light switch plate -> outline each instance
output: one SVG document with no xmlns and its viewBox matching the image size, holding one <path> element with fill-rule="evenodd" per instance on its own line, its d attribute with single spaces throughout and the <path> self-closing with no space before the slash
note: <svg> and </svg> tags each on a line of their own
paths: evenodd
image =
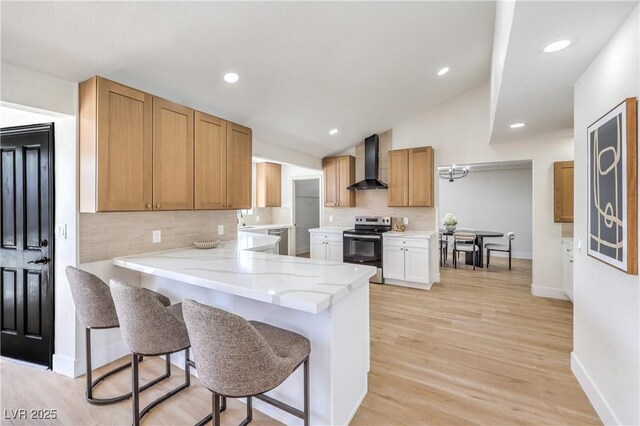
<svg viewBox="0 0 640 426">
<path fill-rule="evenodd" d="M 333 217 L 331 214 L 329 217 L 329 222 L 333 222 Z"/>
<path fill-rule="evenodd" d="M 54 230 L 54 234 L 56 239 L 66 239 L 66 224 L 56 224 Z"/>
<path fill-rule="evenodd" d="M 224 225 L 218 225 L 218 235 L 223 235 L 224 233 Z"/>
<path fill-rule="evenodd" d="M 409 219 L 408 217 L 404 217 L 403 219 L 403 223 L 404 225 L 408 225 L 409 223 Z"/>
<path fill-rule="evenodd" d="M 161 230 L 156 230 L 152 231 L 152 243 L 160 243 L 161 241 Z"/>
</svg>

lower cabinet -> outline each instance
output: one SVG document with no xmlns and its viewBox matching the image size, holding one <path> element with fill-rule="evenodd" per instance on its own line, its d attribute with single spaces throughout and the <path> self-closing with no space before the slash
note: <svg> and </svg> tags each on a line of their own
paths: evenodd
<svg viewBox="0 0 640 426">
<path fill-rule="evenodd" d="M 573 249 L 572 245 L 566 243 L 562 245 L 563 251 L 562 257 L 563 261 L 563 289 L 565 293 L 570 300 L 573 301 L 573 291 L 574 287 L 573 272 L 574 261 L 573 256 Z"/>
<path fill-rule="evenodd" d="M 403 285 L 426 289 L 430 289 L 432 282 L 430 274 L 430 255 L 429 238 L 420 238 L 386 237 L 385 235 L 383 243 L 383 272 L 385 283 Z"/>
<path fill-rule="evenodd" d="M 337 262 L 343 262 L 343 242 L 341 234 L 337 234 L 317 232 L 310 232 L 310 257 L 313 259 L 327 260 Z"/>
</svg>

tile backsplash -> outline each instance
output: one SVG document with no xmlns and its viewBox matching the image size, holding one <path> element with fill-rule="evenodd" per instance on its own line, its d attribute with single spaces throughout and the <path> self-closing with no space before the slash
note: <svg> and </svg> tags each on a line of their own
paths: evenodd
<svg viewBox="0 0 640 426">
<path fill-rule="evenodd" d="M 210 239 L 231 240 L 236 238 L 237 223 L 235 210 L 229 211 L 164 211 L 142 212 L 94 213 L 81 213 L 79 221 L 80 245 L 79 250 L 81 263 L 110 259 L 114 257 L 138 254 L 188 246 L 198 239 Z M 152 234 L 154 230 L 161 230 L 161 243 L 152 243 Z M 218 235 L 218 225 L 224 225 L 224 235 Z"/>
<path fill-rule="evenodd" d="M 365 190 L 356 192 L 356 208 L 341 208 L 325 207 L 324 212 L 324 226 L 353 226 L 355 216 L 379 216 L 406 217 L 410 220 L 405 229 L 412 230 L 435 230 L 436 226 L 435 208 L 419 207 L 388 207 L 388 190 Z M 388 176 L 387 163 L 388 151 L 392 149 L 392 131 L 390 130 L 379 135 L 379 179 L 388 183 Z M 356 163 L 356 182 L 364 179 L 364 143 L 360 143 L 355 149 Z M 331 215 L 334 222 L 329 221 Z"/>
</svg>

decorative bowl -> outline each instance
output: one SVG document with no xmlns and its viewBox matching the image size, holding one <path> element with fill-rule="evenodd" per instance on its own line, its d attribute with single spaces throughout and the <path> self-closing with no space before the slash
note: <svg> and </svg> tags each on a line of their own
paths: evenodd
<svg viewBox="0 0 640 426">
<path fill-rule="evenodd" d="M 220 240 L 197 240 L 199 241 L 194 241 L 194 244 L 197 248 L 202 249 L 211 249 L 216 247 L 220 242 Z"/>
</svg>

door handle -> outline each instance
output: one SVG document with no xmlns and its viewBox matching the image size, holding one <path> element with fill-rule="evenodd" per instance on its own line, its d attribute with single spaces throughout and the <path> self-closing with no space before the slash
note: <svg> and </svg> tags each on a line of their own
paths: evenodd
<svg viewBox="0 0 640 426">
<path fill-rule="evenodd" d="M 26 262 L 29 264 L 47 264 L 51 259 L 45 256 L 46 257 L 32 261 Z"/>
</svg>

